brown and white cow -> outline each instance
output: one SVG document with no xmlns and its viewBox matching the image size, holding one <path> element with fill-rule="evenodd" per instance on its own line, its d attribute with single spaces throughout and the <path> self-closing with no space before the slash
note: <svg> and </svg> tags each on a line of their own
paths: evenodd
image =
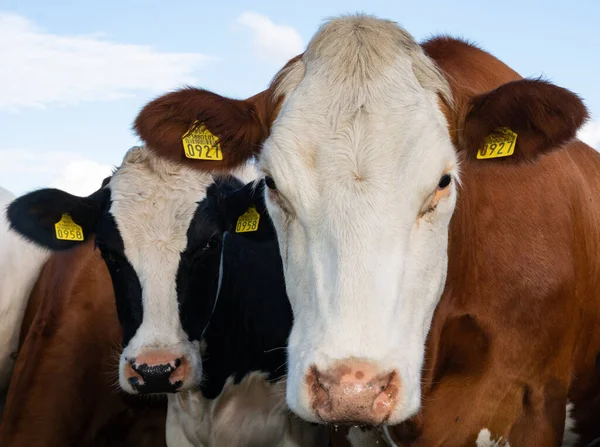
<svg viewBox="0 0 600 447">
<path fill-rule="evenodd" d="M 20 329 L 23 316 L 31 290 L 43 265 L 49 256 L 48 252 L 25 240 L 10 228 L 4 215 L 7 205 L 15 199 L 15 195 L 0 186 L 0 240 L 0 381 L 0 418 L 1 416 L 5 397 L 14 365 L 14 354 L 18 347 Z"/>
<path fill-rule="evenodd" d="M 415 445 L 474 445 L 479 435 L 520 445 L 558 445 L 562 436 L 568 398 L 581 445 L 598 435 L 599 377 L 595 364 L 600 345 L 598 280 L 600 213 L 600 156 L 583 143 L 572 140 L 588 113 L 576 94 L 541 80 L 524 79 L 492 56 L 462 41 L 441 37 L 420 45 L 394 22 L 358 15 L 333 19 L 322 26 L 303 54 L 293 59 L 277 74 L 268 90 L 246 100 L 232 100 L 204 90 L 186 89 L 170 93 L 148 104 L 135 121 L 137 132 L 152 149 L 164 156 L 209 171 L 229 170 L 255 155 L 266 176 L 268 208 L 278 234 L 288 292 L 295 318 L 289 345 L 288 405 L 310 422 L 398 424 L 420 413 L 411 425 L 388 430 L 397 443 Z M 202 124 L 221 139 L 222 161 L 198 161 L 185 158 L 180 138 L 196 124 Z M 496 158 L 477 158 L 491 135 L 500 142 L 480 154 Z M 512 137 L 499 138 L 499 128 L 508 128 Z M 441 299 L 432 331 L 430 322 Z"/>
<path fill-rule="evenodd" d="M 165 447 L 166 399 L 143 399 L 128 395 L 118 390 L 118 355 L 122 335 L 118 319 L 110 276 L 100 253 L 94 249 L 93 239 L 72 250 L 53 254 L 43 268 L 33 290 L 23 321 L 21 347 L 17 358 L 0 429 L 0 445 L 7 447 L 27 446 L 31 447 L 102 446 Z"/>
</svg>

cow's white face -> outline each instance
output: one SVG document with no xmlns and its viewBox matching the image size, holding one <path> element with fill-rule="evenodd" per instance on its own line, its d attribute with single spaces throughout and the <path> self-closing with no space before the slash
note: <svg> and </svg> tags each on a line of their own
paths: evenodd
<svg viewBox="0 0 600 447">
<path fill-rule="evenodd" d="M 137 365 L 170 365 L 181 374 L 172 374 L 171 382 L 181 382 L 180 386 L 172 389 L 186 389 L 199 383 L 201 376 L 199 341 L 193 339 L 184 330 L 181 323 L 177 285 L 178 271 L 181 267 L 181 258 L 188 245 L 188 232 L 199 203 L 206 197 L 207 188 L 214 181 L 211 175 L 196 172 L 153 157 L 146 150 L 138 153 L 132 152 L 110 181 L 111 201 L 109 212 L 113 217 L 123 245 L 123 254 L 133 270 L 125 281 L 130 282 L 138 281 L 141 292 L 141 303 L 136 303 L 136 296 L 118 296 L 117 300 L 125 301 L 121 306 L 129 306 L 124 313 L 131 315 L 141 311 L 136 324 L 123 324 L 125 330 L 131 330 L 133 335 L 126 344 L 120 358 L 120 384 L 123 389 L 133 393 L 138 392 L 132 384 L 132 377 L 141 380 L 134 370 Z"/>
<path fill-rule="evenodd" d="M 456 156 L 439 103 L 438 92 L 447 93 L 448 87 L 431 62 L 411 38 L 390 22 L 350 18 L 330 22 L 312 40 L 302 60 L 292 66 L 280 84 L 286 98 L 259 159 L 268 183 L 267 204 L 278 233 L 288 294 L 294 311 L 294 323 L 289 342 L 287 402 L 293 410 L 308 421 L 375 423 L 396 423 L 413 415 L 420 407 L 420 381 L 425 341 L 436 305 L 442 293 L 446 277 L 448 228 L 456 201 L 458 173 Z"/>
<path fill-rule="evenodd" d="M 140 148 L 131 150 L 125 158 L 123 164 L 113 175 L 107 187 L 111 190 L 108 210 L 100 221 L 96 233 L 96 242 L 102 253 L 112 278 L 120 320 L 124 332 L 122 353 L 120 357 L 119 382 L 124 390 L 131 393 L 152 393 L 181 391 L 195 387 L 200 383 L 202 372 L 200 345 L 203 333 L 211 317 L 218 291 L 221 238 L 223 231 L 218 214 L 219 196 L 244 185 L 236 178 L 217 179 L 212 176 L 154 156 L 150 151 Z M 237 177 L 254 177 L 252 170 L 244 167 Z"/>
</svg>

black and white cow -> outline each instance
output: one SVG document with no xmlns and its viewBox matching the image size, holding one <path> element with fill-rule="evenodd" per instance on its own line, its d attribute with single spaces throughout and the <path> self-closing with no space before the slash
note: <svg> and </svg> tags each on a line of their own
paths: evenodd
<svg viewBox="0 0 600 447">
<path fill-rule="evenodd" d="M 55 251 L 69 249 L 81 241 L 58 239 L 55 224 L 67 215 L 75 225 L 75 238 L 81 233 L 85 239 L 93 237 L 106 263 L 113 282 L 119 319 L 123 329 L 123 350 L 120 360 L 119 378 L 122 389 L 132 394 L 173 392 L 193 388 L 201 381 L 202 369 L 199 348 L 202 328 L 212 309 L 209 304 L 197 299 L 197 295 L 212 287 L 211 293 L 216 294 L 216 281 L 202 282 L 204 278 L 218 278 L 221 232 L 210 214 L 211 201 L 218 201 L 223 194 L 241 187 L 243 183 L 234 178 L 216 179 L 211 175 L 197 173 L 154 156 L 145 148 L 137 147 L 130 150 L 106 186 L 87 197 L 78 197 L 56 189 L 42 189 L 20 197 L 11 204 L 7 214 L 12 227 L 30 240 Z"/>
<path fill-rule="evenodd" d="M 205 359 L 203 363 L 205 378 L 199 389 L 169 395 L 169 405 L 167 437 L 170 446 L 268 446 L 291 447 L 328 445 L 328 428 L 302 421 L 288 410 L 285 402 L 286 348 L 293 317 L 285 288 L 282 263 L 275 231 L 266 208 L 264 192 L 265 181 L 250 182 L 223 200 L 220 205 L 220 214 L 225 219 L 222 245 L 217 298 L 203 338 Z M 363 431 L 352 428 L 348 440 L 356 446 L 386 445 L 384 439 L 377 430 Z M 255 231 L 237 233 L 238 218 L 249 209 L 254 209 L 260 218 Z M 212 304 L 211 297 L 205 296 L 206 301 Z"/>
<path fill-rule="evenodd" d="M 39 190 L 19 198 L 8 208 L 8 217 L 13 228 L 32 241 L 52 250 L 68 250 L 80 241 L 58 239 L 55 225 L 67 214 L 75 225 L 72 236 L 94 237 L 112 278 L 119 318 L 124 333 L 119 373 L 121 388 L 130 393 L 182 393 L 171 397 L 167 430 L 170 445 L 223 445 L 220 441 L 229 436 L 227 445 L 250 445 L 257 439 L 279 440 L 274 445 L 303 445 L 306 437 L 326 444 L 326 430 L 290 417 L 280 383 L 286 372 L 286 343 L 291 324 L 291 309 L 286 295 L 277 243 L 267 215 L 261 216 L 258 229 L 241 237 L 232 231 L 239 215 L 244 212 L 257 195 L 253 184 L 243 185 L 254 174 L 250 167 L 240 174 L 245 182 L 233 177 L 214 177 L 156 157 L 144 148 L 132 148 L 107 185 L 88 197 L 77 197 L 56 189 Z M 228 424 L 235 419 L 246 425 L 247 431 Z M 185 430 L 185 420 L 195 421 L 194 431 Z M 193 396 L 196 406 L 185 405 L 186 396 Z M 204 426 L 195 424 L 200 409 Z M 260 402 L 264 411 L 256 409 L 256 396 Z M 264 205 L 257 203 L 259 213 Z"/>
</svg>

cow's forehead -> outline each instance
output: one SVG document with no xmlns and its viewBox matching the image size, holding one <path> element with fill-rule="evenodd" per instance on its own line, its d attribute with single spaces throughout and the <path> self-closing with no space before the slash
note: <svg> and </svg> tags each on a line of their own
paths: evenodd
<svg viewBox="0 0 600 447">
<path fill-rule="evenodd" d="M 345 189 L 348 185 L 376 179 L 380 185 L 391 184 L 394 179 L 405 179 L 408 187 L 430 189 L 435 186 L 442 171 L 456 167 L 456 154 L 449 137 L 447 124 L 440 106 L 440 97 L 450 100 L 451 95 L 448 84 L 434 63 L 408 33 L 390 22 L 362 19 L 358 31 L 353 21 L 341 22 L 320 31 L 313 39 L 303 57 L 288 67 L 277 79 L 276 92 L 285 98 L 260 158 L 261 165 L 266 172 L 278 176 L 283 189 L 287 178 L 291 185 L 297 185 L 300 176 L 303 189 L 285 192 L 294 195 L 307 194 L 307 190 L 319 188 L 327 178 L 327 186 L 334 186 L 339 180 Z M 347 31 L 338 29 L 345 26 Z"/>
<path fill-rule="evenodd" d="M 177 254 L 184 250 L 187 243 L 187 231 L 199 203 L 205 198 L 207 189 L 213 181 L 212 176 L 154 156 L 145 148 L 138 148 L 130 151 L 111 179 L 109 186 L 111 193 L 111 202 L 109 211 L 114 217 L 124 242 L 126 249 L 140 251 L 150 248 L 161 251 L 171 251 Z"/>
</svg>

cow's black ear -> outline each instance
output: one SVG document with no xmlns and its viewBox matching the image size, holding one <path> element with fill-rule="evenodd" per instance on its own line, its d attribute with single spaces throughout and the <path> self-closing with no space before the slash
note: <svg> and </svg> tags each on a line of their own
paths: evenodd
<svg viewBox="0 0 600 447">
<path fill-rule="evenodd" d="M 226 231 L 239 234 L 253 240 L 260 241 L 273 240 L 276 236 L 275 231 L 266 207 L 264 196 L 265 186 L 265 180 L 262 179 L 257 182 L 253 181 L 247 184 L 227 197 L 224 206 L 226 218 L 226 223 L 225 227 Z"/>
<path fill-rule="evenodd" d="M 110 181 L 112 177 L 112 174 L 111 176 L 105 177 L 103 181 L 102 180 L 101 188 L 104 188 Z"/>
<path fill-rule="evenodd" d="M 45 248 L 56 251 L 69 249 L 77 244 L 87 240 L 94 234 L 104 208 L 110 197 L 110 191 L 106 188 L 102 188 L 87 197 L 78 197 L 57 189 L 41 189 L 19 197 L 10 203 L 6 211 L 7 218 L 12 229 L 34 243 Z"/>
</svg>

